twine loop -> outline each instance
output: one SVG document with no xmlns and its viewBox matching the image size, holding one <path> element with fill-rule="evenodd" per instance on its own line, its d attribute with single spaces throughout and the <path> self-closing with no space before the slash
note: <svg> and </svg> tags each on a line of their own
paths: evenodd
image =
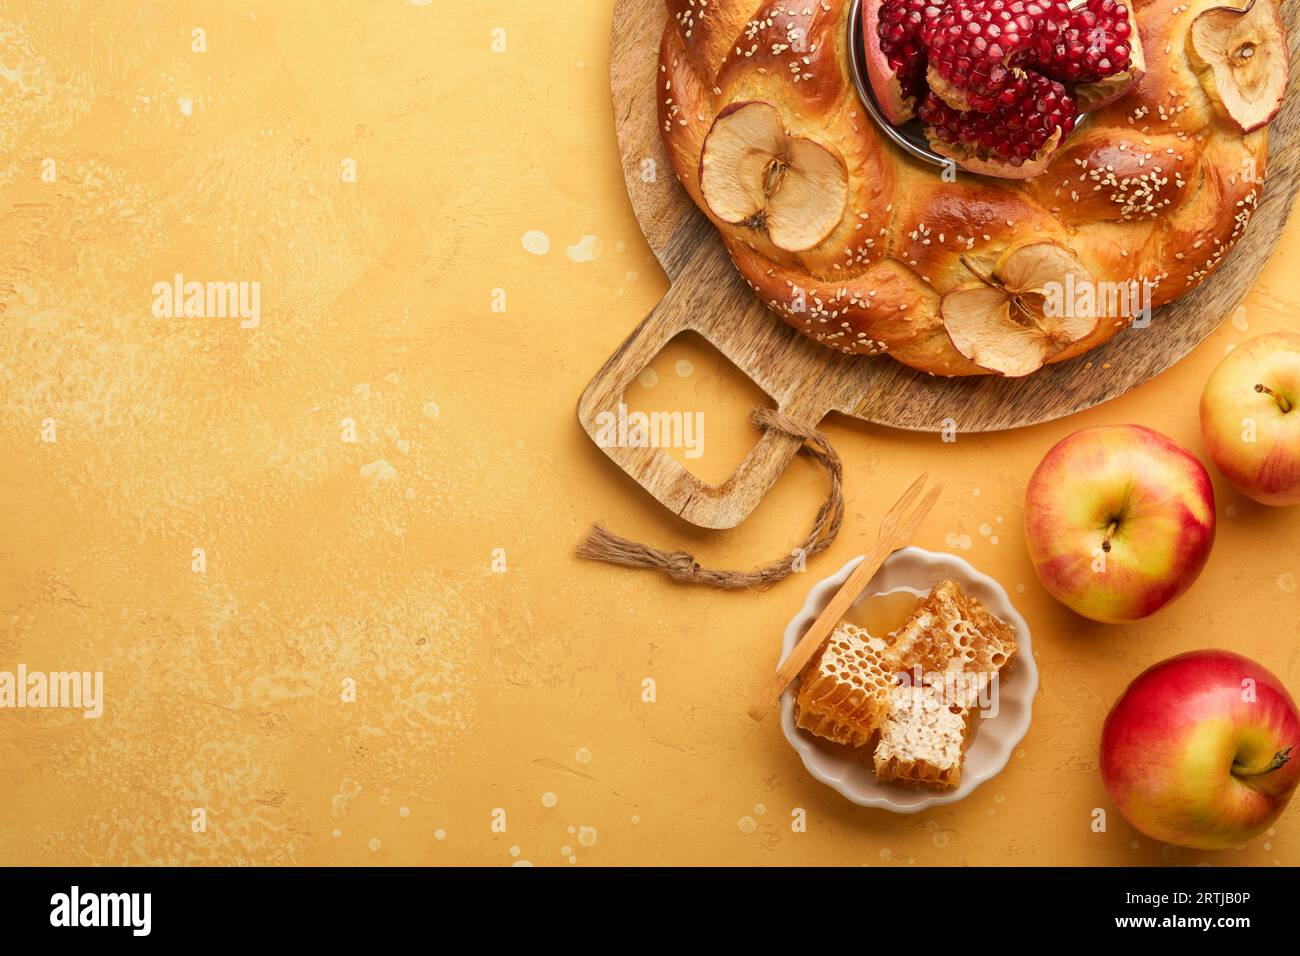
<svg viewBox="0 0 1300 956">
<path fill-rule="evenodd" d="M 755 426 L 785 433 L 803 441 L 799 451 L 822 466 L 828 477 L 828 492 L 804 541 L 790 555 L 749 571 L 715 570 L 701 567 L 692 554 L 682 550 L 665 551 L 618 536 L 599 523 L 594 524 L 577 548 L 579 557 L 630 567 L 658 570 L 679 583 L 701 584 L 720 589 L 764 589 L 792 574 L 799 563 L 799 551 L 804 561 L 823 553 L 838 535 L 843 520 L 842 462 L 824 434 L 811 426 L 773 409 L 758 407 L 751 411 L 749 418 Z"/>
</svg>

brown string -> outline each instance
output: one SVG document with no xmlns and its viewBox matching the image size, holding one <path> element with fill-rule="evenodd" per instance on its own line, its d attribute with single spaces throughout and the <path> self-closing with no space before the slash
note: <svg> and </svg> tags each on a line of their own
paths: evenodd
<svg viewBox="0 0 1300 956">
<path fill-rule="evenodd" d="M 664 551 L 620 537 L 599 524 L 594 524 L 577 548 L 577 555 L 583 558 L 637 568 L 658 569 L 679 583 L 703 584 L 720 589 L 765 588 L 787 577 L 795 568 L 794 554 L 747 572 L 702 568 L 690 553 L 683 551 Z M 844 509 L 841 461 L 824 434 L 775 410 L 760 407 L 751 410 L 750 421 L 759 428 L 778 430 L 804 440 L 799 452 L 818 462 L 826 471 L 829 481 L 828 495 L 818 511 L 810 531 L 801 546 L 805 559 L 811 559 L 827 549 L 840 531 Z"/>
</svg>

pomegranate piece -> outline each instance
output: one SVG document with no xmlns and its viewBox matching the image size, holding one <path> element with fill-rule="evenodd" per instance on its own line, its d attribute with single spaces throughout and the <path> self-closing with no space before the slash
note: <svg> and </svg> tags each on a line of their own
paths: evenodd
<svg viewBox="0 0 1300 956">
<path fill-rule="evenodd" d="M 889 121 L 898 125 L 918 115 L 934 148 L 969 171 L 1008 178 L 1028 178 L 1047 166 L 1054 151 L 1075 126 L 1079 114 L 1114 102 L 1133 88 L 1146 69 L 1131 0 L 865 0 L 864 41 L 867 47 L 869 79 L 876 99 Z"/>
<path fill-rule="evenodd" d="M 921 36 L 923 25 L 939 16 L 940 8 L 934 0 L 895 0 L 879 3 L 878 36 L 881 50 L 890 68 L 898 77 L 906 95 L 914 97 L 924 93 L 925 46 Z"/>
<path fill-rule="evenodd" d="M 989 112 L 1021 101 L 1031 89 L 1027 69 L 1050 58 L 1057 36 L 1071 12 L 1063 0 L 951 0 L 933 20 L 927 22 L 923 31 L 932 86 L 953 109 Z"/>
<path fill-rule="evenodd" d="M 1127 6 L 1114 0 L 1088 0 L 1085 6 L 1070 11 L 1068 20 L 1053 42 L 1049 55 L 1040 64 L 1041 71 L 1054 78 L 1070 83 L 1092 83 L 1129 69 L 1133 44 L 1131 39 L 1132 27 Z"/>
<path fill-rule="evenodd" d="M 925 46 L 921 36 L 923 25 L 938 16 L 943 0 L 867 0 L 864 6 L 864 33 L 867 55 L 868 78 L 877 102 L 891 123 L 901 124 L 913 116 L 916 104 L 926 93 L 925 70 Z"/>
<path fill-rule="evenodd" d="M 1062 140 L 1073 130 L 1077 117 L 1076 103 L 1063 84 L 1038 74 L 1027 74 L 1025 81 L 1026 91 L 1019 99 L 988 112 L 955 110 L 932 92 L 922 103 L 918 111 L 933 148 L 968 169 L 1005 178 L 1026 178 L 1041 172 Z"/>
</svg>

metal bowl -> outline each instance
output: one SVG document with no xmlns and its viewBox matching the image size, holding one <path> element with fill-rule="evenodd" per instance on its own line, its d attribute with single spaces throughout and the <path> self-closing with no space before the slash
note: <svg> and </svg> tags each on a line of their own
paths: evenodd
<svg viewBox="0 0 1300 956">
<path fill-rule="evenodd" d="M 868 78 L 862 11 L 862 0 L 851 0 L 847 29 L 847 44 L 851 74 L 860 100 L 882 134 L 899 148 L 921 162 L 940 169 L 946 168 L 955 162 L 933 151 L 929 146 L 920 122 L 914 119 L 901 126 L 895 126 L 887 120 L 873 93 Z"/>
</svg>

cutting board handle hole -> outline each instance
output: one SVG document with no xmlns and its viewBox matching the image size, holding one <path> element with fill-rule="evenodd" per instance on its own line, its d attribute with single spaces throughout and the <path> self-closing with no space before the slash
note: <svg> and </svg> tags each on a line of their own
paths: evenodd
<svg viewBox="0 0 1300 956">
<path fill-rule="evenodd" d="M 631 383 L 622 398 L 630 431 L 636 423 L 647 426 L 652 441 L 658 440 L 664 451 L 703 482 L 713 485 L 720 484 L 732 475 L 755 444 L 758 436 L 747 418 L 755 406 L 775 407 L 773 400 L 712 344 L 695 332 L 686 331 L 672 338 Z"/>
</svg>

